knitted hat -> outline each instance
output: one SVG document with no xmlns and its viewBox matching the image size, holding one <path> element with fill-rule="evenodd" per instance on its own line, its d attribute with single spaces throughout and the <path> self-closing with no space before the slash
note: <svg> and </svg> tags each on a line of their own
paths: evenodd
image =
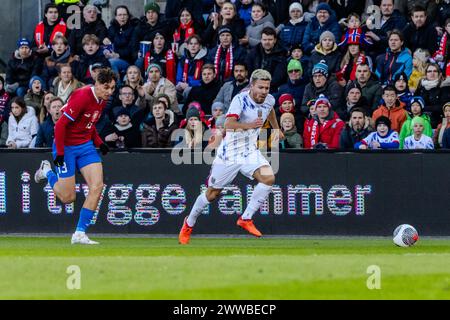
<svg viewBox="0 0 450 320">
<path fill-rule="evenodd" d="M 294 99 L 292 95 L 288 93 L 284 93 L 286 94 L 283 94 L 279 97 L 278 102 L 280 106 L 286 101 L 292 101 L 290 102 L 294 103 Z"/>
<path fill-rule="evenodd" d="M 316 15 L 319 11 L 324 10 L 328 11 L 328 12 L 331 16 L 332 14 L 333 13 L 331 8 L 328 3 L 325 3 L 324 2 L 320 3 L 317 7 L 316 12 Z"/>
<path fill-rule="evenodd" d="M 31 45 L 29 40 L 25 38 L 20 38 L 22 39 L 19 39 L 17 43 L 17 47 L 18 49 L 23 46 L 27 46 L 27 47 L 31 48 Z"/>
<path fill-rule="evenodd" d="M 161 66 L 159 64 L 153 63 L 149 65 L 147 69 L 147 73 L 148 75 L 152 67 L 153 68 L 157 68 L 161 74 L 163 73 L 162 70 Z"/>
<path fill-rule="evenodd" d="M 410 101 L 410 106 L 414 103 L 418 103 L 423 111 L 424 107 L 425 109 L 425 102 L 423 98 L 419 96 L 414 96 L 416 97 L 412 97 Z"/>
<path fill-rule="evenodd" d="M 300 70 L 301 73 L 303 73 L 303 69 L 300 61 L 299 61 L 295 59 L 291 59 L 289 62 L 287 69 L 288 73 L 289 72 L 292 70 Z"/>
<path fill-rule="evenodd" d="M 34 81 L 39 81 L 41 84 L 41 88 L 43 88 L 44 84 L 44 83 L 43 79 L 38 76 L 34 76 L 30 79 L 29 84 L 29 89 L 32 89 L 32 85 Z"/>
<path fill-rule="evenodd" d="M 319 42 L 321 42 L 326 38 L 328 38 L 332 39 L 333 42 L 337 42 L 336 41 L 335 35 L 331 32 L 329 31 L 325 31 L 320 35 Z"/>
<path fill-rule="evenodd" d="M 215 126 L 218 127 L 224 127 L 226 119 L 226 115 L 221 115 L 216 119 L 215 124 Z"/>
<path fill-rule="evenodd" d="M 224 105 L 225 104 L 219 101 L 216 102 L 214 102 L 211 107 L 211 110 L 214 110 L 221 109 L 223 112 L 225 107 Z"/>
<path fill-rule="evenodd" d="M 190 107 L 187 112 L 186 115 L 186 120 L 188 120 L 193 117 L 195 117 L 199 119 L 200 121 L 200 113 L 198 109 L 194 107 Z"/>
<path fill-rule="evenodd" d="M 116 114 L 116 119 L 121 116 L 124 115 L 126 115 L 131 118 L 131 116 L 129 110 L 127 108 L 123 108 L 123 106 Z"/>
<path fill-rule="evenodd" d="M 327 97 L 323 95 L 319 95 L 318 99 L 316 100 L 314 105 L 316 109 L 319 105 L 327 105 L 329 109 L 330 107 L 331 109 L 331 104 Z"/>
<path fill-rule="evenodd" d="M 295 118 L 293 114 L 289 112 L 287 112 L 282 114 L 280 120 L 280 124 L 281 124 L 286 120 L 291 120 L 294 125 L 295 125 Z"/>
<path fill-rule="evenodd" d="M 328 77 L 328 67 L 325 61 L 326 60 L 321 60 L 320 62 L 315 65 L 314 66 L 312 71 L 312 75 L 317 74 L 315 73 L 320 73 L 324 75 L 326 77 Z"/>
<path fill-rule="evenodd" d="M 345 92 L 345 97 L 347 97 L 350 90 L 355 89 L 355 88 L 359 90 L 362 94 L 362 89 L 358 82 L 356 81 L 350 81 L 346 87 Z"/>
<path fill-rule="evenodd" d="M 144 8 L 145 9 L 145 13 L 146 13 L 151 10 L 156 12 L 159 16 L 160 12 L 160 6 L 155 2 L 151 2 L 147 4 L 146 4 Z"/>
<path fill-rule="evenodd" d="M 414 127 L 415 124 L 421 124 L 423 127 L 425 124 L 425 122 L 423 118 L 419 116 L 415 116 L 412 120 L 411 123 L 411 127 Z"/>
<path fill-rule="evenodd" d="M 376 119 L 375 124 L 375 128 L 376 128 L 381 124 L 385 124 L 389 129 L 390 131 L 391 127 L 391 122 L 389 118 L 384 116 L 380 116 L 380 117 Z"/>
<path fill-rule="evenodd" d="M 230 33 L 232 36 L 232 32 L 230 28 L 226 26 L 221 26 L 218 30 L 217 34 L 218 34 L 219 37 L 222 33 Z"/>
<path fill-rule="evenodd" d="M 289 7 L 289 14 L 292 10 L 296 9 L 300 10 L 303 14 L 303 9 L 302 5 L 299 2 L 296 2 L 292 3 Z"/>
<path fill-rule="evenodd" d="M 195 101 L 194 101 L 190 103 L 189 102 L 188 109 L 190 109 L 192 107 L 196 108 L 199 112 L 202 110 L 201 104 L 199 102 Z"/>
</svg>

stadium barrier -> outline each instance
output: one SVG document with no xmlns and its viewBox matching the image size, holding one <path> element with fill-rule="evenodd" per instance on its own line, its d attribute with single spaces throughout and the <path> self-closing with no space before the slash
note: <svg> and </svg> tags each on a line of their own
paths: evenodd
<svg viewBox="0 0 450 320">
<path fill-rule="evenodd" d="M 304 151 L 279 153 L 280 168 L 276 176 L 276 184 L 267 204 L 254 216 L 257 225 L 265 235 L 318 235 L 389 236 L 398 224 L 407 223 L 416 227 L 421 235 L 434 236 L 450 236 L 450 151 L 417 153 L 393 152 L 320 152 Z M 104 157 L 105 187 L 98 211 L 89 232 L 96 233 L 140 234 L 176 234 L 200 191 L 204 189 L 210 166 L 205 164 L 193 165 L 176 165 L 172 163 L 170 151 L 156 150 L 141 151 L 130 153 L 112 153 Z M 70 233 L 74 229 L 87 187 L 81 177 L 77 177 L 77 200 L 75 204 L 63 205 L 57 200 L 48 185 L 34 183 L 33 176 L 42 159 L 50 159 L 49 151 L 1 151 L 0 156 L 0 233 Z M 255 183 L 239 175 L 234 184 L 224 191 L 222 197 L 205 211 L 195 229 L 195 234 L 244 234 L 235 224 L 237 217 L 246 206 Z"/>
</svg>

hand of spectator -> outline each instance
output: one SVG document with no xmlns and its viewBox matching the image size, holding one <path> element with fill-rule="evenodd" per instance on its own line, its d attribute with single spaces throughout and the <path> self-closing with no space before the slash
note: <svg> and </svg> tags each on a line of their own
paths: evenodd
<svg viewBox="0 0 450 320">
<path fill-rule="evenodd" d="M 370 37 L 370 38 L 375 41 L 379 41 L 382 39 L 373 32 L 371 31 L 368 32 L 366 32 L 366 36 Z"/>
<path fill-rule="evenodd" d="M 442 62 L 444 59 L 445 58 L 441 55 L 439 54 L 435 56 L 434 60 L 438 62 Z"/>
<path fill-rule="evenodd" d="M 16 83 L 10 84 L 6 84 L 5 89 L 8 93 L 15 93 L 16 91 L 19 87 L 19 83 L 17 81 Z"/>
<path fill-rule="evenodd" d="M 213 13 L 212 15 L 213 29 L 216 30 L 219 26 L 219 14 L 217 13 Z"/>
<path fill-rule="evenodd" d="M 148 84 L 147 84 L 145 88 L 146 88 L 148 94 L 152 95 L 154 93 L 155 89 L 156 89 L 154 84 L 151 82 Z"/>
<path fill-rule="evenodd" d="M 73 60 L 80 61 L 80 57 L 78 55 L 74 55 L 73 58 Z"/>
<path fill-rule="evenodd" d="M 176 87 L 177 90 L 180 91 L 184 91 L 189 85 L 187 83 L 183 82 L 179 82 Z"/>
<path fill-rule="evenodd" d="M 247 35 L 246 36 L 240 39 L 239 40 L 239 44 L 242 45 L 247 45 L 249 43 L 249 39 Z"/>
<path fill-rule="evenodd" d="M 7 144 L 8 148 L 13 149 L 17 149 L 17 144 L 13 141 L 11 141 Z"/>
<path fill-rule="evenodd" d="M 442 27 L 438 26 L 436 26 L 436 30 L 439 37 L 441 37 L 444 33 L 444 29 Z"/>
<path fill-rule="evenodd" d="M 359 147 L 359 149 L 363 150 L 367 150 L 368 149 L 367 145 L 363 144 L 362 143 Z"/>
<path fill-rule="evenodd" d="M 116 133 L 113 133 L 105 137 L 105 141 L 108 142 L 112 142 L 117 141 L 119 137 L 118 136 Z"/>
<path fill-rule="evenodd" d="M 109 38 L 105 38 L 103 41 L 103 44 L 106 46 L 113 44 L 112 43 Z"/>
<path fill-rule="evenodd" d="M 35 51 L 40 54 L 45 54 L 49 52 L 49 49 L 44 45 L 42 45 Z"/>
<path fill-rule="evenodd" d="M 371 147 L 374 149 L 379 149 L 380 147 L 380 143 L 376 141 L 374 141 L 371 143 Z"/>
</svg>

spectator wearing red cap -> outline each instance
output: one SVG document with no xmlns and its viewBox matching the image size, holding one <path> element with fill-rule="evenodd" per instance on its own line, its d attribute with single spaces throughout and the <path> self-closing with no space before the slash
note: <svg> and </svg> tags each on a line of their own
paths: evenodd
<svg viewBox="0 0 450 320">
<path fill-rule="evenodd" d="M 340 136 L 345 124 L 331 108 L 330 101 L 324 96 L 321 94 L 314 104 L 315 110 L 315 115 L 310 119 L 306 120 L 303 136 L 304 144 L 305 149 L 335 149 L 339 148 Z"/>
<path fill-rule="evenodd" d="M 290 94 L 286 93 L 281 95 L 278 101 L 279 108 L 277 113 L 281 116 L 286 113 L 292 113 L 295 119 L 295 125 L 298 132 L 301 133 L 303 132 L 304 117 L 302 116 L 301 112 L 296 111 L 295 106 L 295 101 L 294 97 Z"/>
</svg>

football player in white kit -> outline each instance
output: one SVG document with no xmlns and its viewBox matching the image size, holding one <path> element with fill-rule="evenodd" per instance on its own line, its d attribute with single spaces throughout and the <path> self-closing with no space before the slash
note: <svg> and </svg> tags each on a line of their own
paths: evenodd
<svg viewBox="0 0 450 320">
<path fill-rule="evenodd" d="M 239 218 L 236 224 L 258 238 L 262 235 L 253 223 L 252 217 L 260 208 L 271 191 L 275 180 L 273 171 L 269 163 L 257 148 L 257 141 L 261 128 L 267 119 L 272 128 L 277 130 L 280 139 L 283 139 L 276 117 L 274 108 L 275 98 L 269 94 L 271 79 L 270 73 L 261 69 L 257 69 L 252 74 L 250 80 L 250 90 L 239 94 L 234 97 L 228 110 L 225 124 L 226 134 L 219 147 L 208 180 L 208 189 L 197 198 L 189 215 L 185 220 L 179 235 L 179 244 L 188 244 L 192 231 L 197 219 L 201 214 L 207 205 L 218 198 L 223 188 L 230 184 L 240 172 L 247 177 L 258 181 L 247 207 L 243 214 Z"/>
</svg>

